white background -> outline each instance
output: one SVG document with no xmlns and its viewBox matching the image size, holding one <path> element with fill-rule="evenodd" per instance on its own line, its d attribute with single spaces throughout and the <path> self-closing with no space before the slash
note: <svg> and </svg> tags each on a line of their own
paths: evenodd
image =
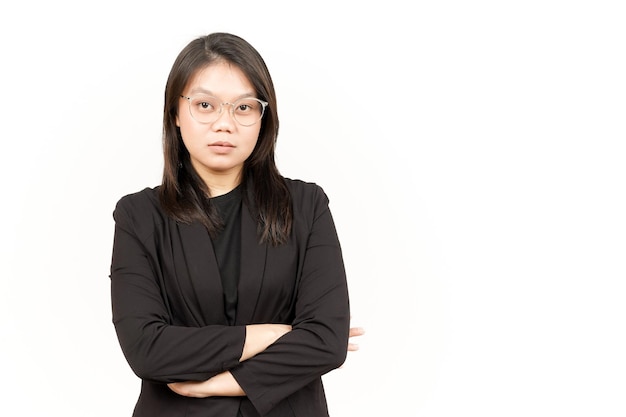
<svg viewBox="0 0 626 417">
<path fill-rule="evenodd" d="M 325 376 L 331 416 L 626 416 L 626 198 L 625 194 L 626 18 L 619 1 L 387 1 L 378 2 L 320 1 L 311 2 L 209 1 L 5 2 L 0 11 L 1 160 L 0 414 L 8 416 L 130 416 L 139 390 L 139 381 L 131 372 L 120 351 L 111 322 L 108 277 L 113 231 L 112 209 L 121 196 L 159 183 L 161 172 L 160 132 L 164 84 L 175 55 L 193 38 L 215 31 L 229 31 L 245 37 L 262 53 L 276 83 L 281 121 L 277 159 L 283 175 L 319 183 L 327 192 L 343 246 L 352 299 L 353 324 L 366 327 L 359 352 L 351 353 L 344 367 Z"/>
</svg>

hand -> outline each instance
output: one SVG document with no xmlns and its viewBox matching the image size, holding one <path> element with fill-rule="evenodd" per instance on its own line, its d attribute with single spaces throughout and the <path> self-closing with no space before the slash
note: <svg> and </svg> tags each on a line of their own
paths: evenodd
<svg viewBox="0 0 626 417">
<path fill-rule="evenodd" d="M 284 324 L 268 324 L 255 324 L 246 326 L 246 337 L 244 343 L 243 351 L 239 361 L 244 361 L 263 351 L 281 337 L 292 330 L 292 326 Z"/>
<path fill-rule="evenodd" d="M 359 327 L 351 327 L 349 331 L 349 338 L 360 336 L 364 335 L 365 334 L 365 330 L 363 328 Z M 358 344 L 349 342 L 348 345 L 347 350 L 350 351 L 356 351 L 360 348 Z"/>
<path fill-rule="evenodd" d="M 198 398 L 203 398 L 213 396 L 245 396 L 244 392 L 229 371 L 225 371 L 205 381 L 189 381 L 173 383 L 168 384 L 168 387 L 174 392 L 182 396 Z"/>
<path fill-rule="evenodd" d="M 186 381 L 184 382 L 171 383 L 167 386 L 174 392 L 182 396 L 198 398 L 204 398 L 209 396 L 203 388 L 203 386 L 208 381 Z"/>
</svg>

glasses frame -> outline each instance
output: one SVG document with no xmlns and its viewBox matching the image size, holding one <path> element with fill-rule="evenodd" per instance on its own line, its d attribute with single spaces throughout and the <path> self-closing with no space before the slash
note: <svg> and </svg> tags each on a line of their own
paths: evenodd
<svg viewBox="0 0 626 417">
<path fill-rule="evenodd" d="M 260 99 L 253 97 L 245 97 L 238 100 L 233 103 L 228 102 L 224 102 L 220 103 L 220 106 L 215 119 L 209 122 L 204 122 L 199 120 L 194 117 L 191 106 L 191 101 L 193 97 L 189 97 L 181 94 L 180 97 L 186 99 L 188 103 L 189 112 L 192 118 L 197 122 L 203 124 L 209 124 L 213 123 L 218 120 L 221 116 L 223 111 L 224 105 L 229 105 L 230 109 L 229 113 L 233 120 L 242 126 L 247 127 L 253 126 L 261 120 L 265 114 L 265 110 L 269 103 Z M 262 106 L 261 114 L 258 120 L 250 124 L 244 124 L 239 121 L 235 116 L 235 107 L 240 101 L 252 99 L 258 101 Z M 217 99 L 217 98 L 213 96 L 208 96 L 211 97 Z"/>
</svg>

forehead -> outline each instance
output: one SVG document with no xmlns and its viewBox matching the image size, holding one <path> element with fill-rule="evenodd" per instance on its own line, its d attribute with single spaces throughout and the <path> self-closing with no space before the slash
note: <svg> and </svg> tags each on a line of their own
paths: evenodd
<svg viewBox="0 0 626 417">
<path fill-rule="evenodd" d="M 202 93 L 210 93 L 217 96 L 235 96 L 251 94 L 255 94 L 255 89 L 250 81 L 239 67 L 228 62 L 221 61 L 210 64 L 196 71 L 190 79 L 186 86 L 185 91 L 186 94 Z"/>
</svg>

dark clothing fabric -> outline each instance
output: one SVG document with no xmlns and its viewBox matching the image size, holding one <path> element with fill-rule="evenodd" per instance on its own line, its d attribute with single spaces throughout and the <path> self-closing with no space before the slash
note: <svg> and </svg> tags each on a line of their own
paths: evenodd
<svg viewBox="0 0 626 417">
<path fill-rule="evenodd" d="M 242 200 L 240 186 L 228 193 L 211 199 L 211 203 L 214 204 L 223 222 L 223 227 L 218 235 L 213 241 L 214 251 L 220 274 L 224 291 L 224 300 L 225 312 L 229 326 L 235 324 L 237 301 L 237 286 L 239 279 L 240 268 L 241 220 L 241 208 Z"/>
<path fill-rule="evenodd" d="M 224 287 L 212 241 L 203 225 L 177 223 L 164 213 L 158 199 L 158 187 L 123 197 L 114 210 L 115 232 L 111 270 L 111 289 L 113 321 L 122 350 L 130 366 L 142 381 L 140 394 L 133 416 L 140 417 L 204 416 L 235 417 L 238 411 L 245 417 L 328 416 L 321 376 L 343 364 L 345 359 L 349 327 L 349 298 L 341 250 L 325 192 L 315 184 L 286 179 L 293 200 L 294 216 L 293 230 L 286 244 L 275 246 L 259 243 L 255 211 L 247 202 L 254 201 L 251 188 L 241 207 L 239 276 L 234 324 L 230 326 L 225 306 Z M 170 382 L 207 379 L 228 369 L 246 393 L 246 397 L 212 397 L 201 399 L 179 396 L 165 385 Z M 245 338 L 245 325 L 256 323 L 284 323 L 293 325 L 293 329 L 259 355 L 239 363 Z"/>
</svg>

